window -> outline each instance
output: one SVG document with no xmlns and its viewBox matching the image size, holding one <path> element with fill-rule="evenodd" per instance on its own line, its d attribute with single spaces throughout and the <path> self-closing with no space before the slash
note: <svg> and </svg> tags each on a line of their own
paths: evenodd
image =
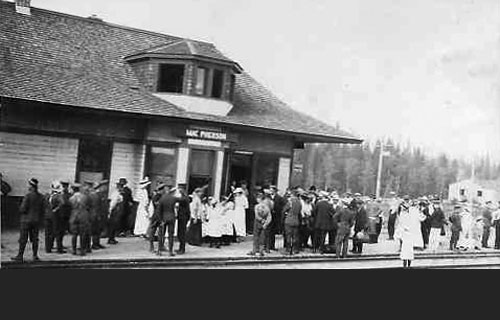
<svg viewBox="0 0 500 320">
<path fill-rule="evenodd" d="M 162 182 L 168 184 L 175 185 L 175 176 L 177 167 L 176 158 L 176 148 L 168 148 L 151 146 L 149 149 L 148 160 L 149 158 L 149 167 L 148 174 L 154 186 L 156 186 L 158 182 Z"/>
<path fill-rule="evenodd" d="M 477 197 L 482 197 L 483 195 L 483 194 L 482 190 L 478 190 L 477 193 Z"/>
<path fill-rule="evenodd" d="M 158 88 L 158 92 L 164 92 L 181 93 L 183 92 L 184 70 L 184 64 L 161 64 L 159 70 Z"/>
<path fill-rule="evenodd" d="M 460 196 L 464 196 L 465 194 L 465 189 L 460 189 Z"/>
<path fill-rule="evenodd" d="M 107 140 L 91 139 L 81 139 L 79 143 L 78 158 L 78 166 L 77 181 L 81 182 L 86 181 L 91 181 L 96 182 L 105 179 L 109 179 L 109 174 L 111 166 L 111 160 L 112 148 L 111 141 Z"/>
<path fill-rule="evenodd" d="M 215 98 L 220 98 L 222 97 L 223 87 L 223 82 L 224 72 L 220 70 L 216 69 L 214 69 L 213 74 L 212 91 L 211 96 Z"/>
<path fill-rule="evenodd" d="M 208 70 L 207 69 L 202 67 L 198 67 L 197 70 L 196 76 L 196 80 L 195 93 L 198 95 L 206 95 L 207 79 L 208 74 Z"/>
</svg>

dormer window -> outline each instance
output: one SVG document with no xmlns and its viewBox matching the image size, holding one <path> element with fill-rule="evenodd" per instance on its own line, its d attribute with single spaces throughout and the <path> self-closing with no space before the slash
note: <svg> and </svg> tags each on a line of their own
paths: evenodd
<svg viewBox="0 0 500 320">
<path fill-rule="evenodd" d="M 208 69 L 203 67 L 198 67 L 197 70 L 196 77 L 195 94 L 198 95 L 202 95 L 202 96 L 206 95 L 207 90 L 208 74 Z"/>
<path fill-rule="evenodd" d="M 243 71 L 239 64 L 227 58 L 215 48 L 212 44 L 184 39 L 174 41 L 145 49 L 125 57 L 138 79 L 148 91 L 157 97 L 189 112 L 193 112 L 225 116 L 231 111 L 234 92 L 235 76 Z"/>
<path fill-rule="evenodd" d="M 184 71 L 184 64 L 159 64 L 158 92 L 183 93 Z"/>
<path fill-rule="evenodd" d="M 224 78 L 224 73 L 223 71 L 218 69 L 214 69 L 213 72 L 212 88 L 211 97 L 216 98 L 220 98 L 222 97 Z"/>
</svg>

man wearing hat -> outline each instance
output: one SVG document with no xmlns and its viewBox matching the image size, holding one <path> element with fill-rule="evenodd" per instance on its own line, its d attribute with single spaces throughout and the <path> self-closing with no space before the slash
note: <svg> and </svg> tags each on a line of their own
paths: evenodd
<svg viewBox="0 0 500 320">
<path fill-rule="evenodd" d="M 460 212 L 462 208 L 460 205 L 455 205 L 454 208 L 453 212 L 449 219 L 449 220 L 451 224 L 451 234 L 449 250 L 453 251 L 457 250 L 457 246 L 460 234 L 461 230 L 462 232 L 461 217 Z"/>
<path fill-rule="evenodd" d="M 335 213 L 333 207 L 328 200 L 328 193 L 322 190 L 319 194 L 319 198 L 315 206 L 314 206 L 312 215 L 314 220 L 313 222 L 314 230 L 314 234 L 313 251 L 315 252 L 319 251 L 322 255 L 325 251 L 325 239 L 327 233 L 334 229 L 333 217 Z"/>
<path fill-rule="evenodd" d="M 269 227 L 268 240 L 268 250 L 276 250 L 276 244 L 275 246 L 276 238 L 276 234 L 283 234 L 283 224 L 282 213 L 283 209 L 286 204 L 286 199 L 279 194 L 276 186 L 272 185 L 270 188 L 271 193 L 270 197 L 273 202 L 273 209 L 271 210 L 271 214 L 272 218 L 271 223 Z"/>
<path fill-rule="evenodd" d="M 361 232 L 367 232 L 368 226 L 368 216 L 365 208 L 364 203 L 358 195 L 352 202 L 355 209 L 355 221 L 353 241 L 353 247 L 352 252 L 357 254 L 361 254 L 363 249 L 363 242 L 357 238 L 357 234 Z"/>
<path fill-rule="evenodd" d="M 165 237 L 165 230 L 168 230 L 168 248 L 170 256 L 174 256 L 173 248 L 174 242 L 174 232 L 176 217 L 176 205 L 179 199 L 174 196 L 174 193 L 177 189 L 169 185 L 165 187 L 165 192 L 160 199 L 157 212 L 158 216 L 158 221 L 160 222 L 159 241 L 159 248 L 157 252 L 158 255 L 161 255 L 161 249 L 164 245 Z"/>
<path fill-rule="evenodd" d="M 67 180 L 62 180 L 60 181 L 61 189 L 59 196 L 60 208 L 61 216 L 63 220 L 63 234 L 70 231 L 69 228 L 69 221 L 71 213 L 71 205 L 69 201 L 70 198 L 72 194 L 71 194 L 69 190 L 70 182 Z"/>
<path fill-rule="evenodd" d="M 284 208 L 283 211 L 285 217 L 284 221 L 286 242 L 285 253 L 291 255 L 299 253 L 299 235 L 300 217 L 302 208 L 299 196 L 304 190 L 295 189 L 293 190 L 290 198 Z"/>
<path fill-rule="evenodd" d="M 185 254 L 186 238 L 186 233 L 187 225 L 189 221 L 191 216 L 190 209 L 190 199 L 187 193 L 186 189 L 187 185 L 184 183 L 179 183 L 177 187 L 178 191 L 178 208 L 177 227 L 178 225 L 177 231 L 177 235 L 179 243 L 179 248 L 176 252 L 179 254 Z"/>
<path fill-rule="evenodd" d="M 70 220 L 70 228 L 72 236 L 72 254 L 77 256 L 77 242 L 79 236 L 80 244 L 80 250 L 79 254 L 83 257 L 86 253 L 90 253 L 91 217 L 92 204 L 89 195 L 89 190 L 91 183 L 85 183 L 81 185 L 76 183 L 73 186 L 75 192 L 70 199 L 70 201 L 72 208 Z"/>
<path fill-rule="evenodd" d="M 482 211 L 483 230 L 482 241 L 482 247 L 485 248 L 489 248 L 488 245 L 489 238 L 492 225 L 492 219 L 493 205 L 491 201 L 487 201 L 485 206 Z"/>
<path fill-rule="evenodd" d="M 46 195 L 46 202 L 45 225 L 45 249 L 46 253 L 51 253 L 54 245 L 54 241 L 57 237 L 57 244 L 58 250 L 63 251 L 62 246 L 62 236 L 60 236 L 61 233 L 62 219 L 60 219 L 59 204 L 59 198 L 60 186 L 59 182 L 53 182 L 51 186 L 51 192 Z"/>
<path fill-rule="evenodd" d="M 390 192 L 389 209 L 388 228 L 389 240 L 394 240 L 395 228 L 399 207 L 399 200 L 398 200 L 395 192 Z"/>
<path fill-rule="evenodd" d="M 18 255 L 12 258 L 13 261 L 19 262 L 23 262 L 23 256 L 28 239 L 32 242 L 33 259 L 35 261 L 39 261 L 38 253 L 39 241 L 38 237 L 40 224 L 44 216 L 46 208 L 46 203 L 42 194 L 38 193 L 38 180 L 32 177 L 28 182 L 28 192 L 23 199 L 19 210 L 20 214 L 20 234 Z"/>
<path fill-rule="evenodd" d="M 123 213 L 124 202 L 123 197 L 123 185 L 119 180 L 116 184 L 116 190 L 112 193 L 110 199 L 109 211 L 108 228 L 108 244 L 116 245 L 118 242 L 115 237 L 116 237 L 117 233 L 121 230 Z"/>
<path fill-rule="evenodd" d="M 336 250 L 336 254 L 337 258 L 343 258 L 347 256 L 349 235 L 354 224 L 355 214 L 355 209 L 352 205 L 352 200 L 351 202 L 348 198 L 344 198 L 340 201 L 342 202 L 342 207 L 339 207 L 333 217 L 333 223 L 336 224 L 337 229 L 337 233 L 335 241 Z"/>
<path fill-rule="evenodd" d="M 430 224 L 431 228 L 429 238 L 429 250 L 436 252 L 439 246 L 439 240 L 442 230 L 444 226 L 447 222 L 444 214 L 441 208 L 439 199 L 434 199 L 433 204 L 433 212 L 430 217 Z"/>
<path fill-rule="evenodd" d="M 91 200 L 91 230 L 92 244 L 91 249 L 95 250 L 104 249 L 105 247 L 100 244 L 100 240 L 101 234 L 105 224 L 107 214 L 106 201 L 107 189 L 108 181 L 104 180 L 99 182 L 94 183 L 92 188 L 90 190 L 89 196 Z"/>
</svg>

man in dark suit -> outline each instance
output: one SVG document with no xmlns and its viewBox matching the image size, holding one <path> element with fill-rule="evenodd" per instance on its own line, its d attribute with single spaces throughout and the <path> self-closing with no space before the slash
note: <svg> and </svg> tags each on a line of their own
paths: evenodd
<svg viewBox="0 0 500 320">
<path fill-rule="evenodd" d="M 32 242 L 33 257 L 33 261 L 39 261 L 38 253 L 39 241 L 38 237 L 40 224 L 44 216 L 46 208 L 46 202 L 43 195 L 38 192 L 38 179 L 33 178 L 28 181 L 29 186 L 29 190 L 23 199 L 19 210 L 20 214 L 20 229 L 19 248 L 18 255 L 12 258 L 13 261 L 19 262 L 23 262 L 23 256 L 28 239 Z"/>
<path fill-rule="evenodd" d="M 354 229 L 353 244 L 353 248 L 351 252 L 354 253 L 361 254 L 363 247 L 363 242 L 356 237 L 358 233 L 367 231 L 368 220 L 368 216 L 366 210 L 365 210 L 363 201 L 359 199 L 353 199 L 353 206 L 355 209 L 355 222 Z"/>
<path fill-rule="evenodd" d="M 174 239 L 174 232 L 176 216 L 175 207 L 179 200 L 179 199 L 174 196 L 174 192 L 178 189 L 172 189 L 171 186 L 166 186 L 165 191 L 158 204 L 158 215 L 160 222 L 160 240 L 159 249 L 156 254 L 161 255 L 161 249 L 164 245 L 165 237 L 165 231 L 168 230 L 168 247 L 170 256 L 175 256 L 173 251 Z"/>
<path fill-rule="evenodd" d="M 268 245 L 269 250 L 277 250 L 275 243 L 277 234 L 283 234 L 283 221 L 282 217 L 283 209 L 287 202 L 285 198 L 278 194 L 277 186 L 272 185 L 274 186 L 270 186 L 271 194 L 271 199 L 273 202 L 273 209 L 271 212 L 272 217 L 271 224 L 269 228 Z"/>
<path fill-rule="evenodd" d="M 191 214 L 190 211 L 190 199 L 186 191 L 186 184 L 182 184 L 178 184 L 179 197 L 178 200 L 178 215 L 177 219 L 178 223 L 177 235 L 179 243 L 179 248 L 176 252 L 179 254 L 185 254 L 186 236 L 186 232 L 187 224 L 190 219 Z"/>
<path fill-rule="evenodd" d="M 91 249 L 95 250 L 104 249 L 105 247 L 100 244 L 100 239 L 102 231 L 104 227 L 107 214 L 106 201 L 107 188 L 108 180 L 103 181 L 95 183 L 90 193 L 90 197 L 92 204 L 92 214 L 91 225 L 92 241 L 92 245 Z"/>
<path fill-rule="evenodd" d="M 336 250 L 336 254 L 337 258 L 344 258 L 347 256 L 348 246 L 348 241 L 351 229 L 354 224 L 355 216 L 355 212 L 356 208 L 353 207 L 353 203 L 346 200 L 347 199 L 342 199 L 342 205 L 337 207 L 336 212 L 333 217 L 333 221 L 337 228 L 337 232 L 335 242 Z"/>
<path fill-rule="evenodd" d="M 318 200 L 313 210 L 314 228 L 314 238 L 315 238 L 313 251 L 315 252 L 319 251 L 322 255 L 325 251 L 325 244 L 326 234 L 330 231 L 334 229 L 333 223 L 333 219 L 334 211 L 332 204 L 328 200 L 328 193 L 321 191 Z"/>
</svg>

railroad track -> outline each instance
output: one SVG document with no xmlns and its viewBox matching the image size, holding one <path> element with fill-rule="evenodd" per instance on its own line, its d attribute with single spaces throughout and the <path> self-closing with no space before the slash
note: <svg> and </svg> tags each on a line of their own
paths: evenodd
<svg viewBox="0 0 500 320">
<path fill-rule="evenodd" d="M 322 269 L 371 269 L 400 268 L 401 262 L 397 253 L 384 255 L 349 257 L 345 259 L 336 259 L 334 255 L 285 257 L 265 257 L 261 258 L 247 257 L 199 259 L 195 258 L 171 259 L 142 259 L 114 260 L 110 259 L 92 260 L 43 261 L 36 263 L 18 263 L 10 262 L 2 263 L 2 269 L 182 269 L 211 268 L 226 268 L 271 269 L 275 268 Z M 500 268 L 500 253 L 492 252 L 488 253 L 451 254 L 416 254 L 414 269 L 429 268 L 427 269 L 460 268 L 468 269 L 475 268 Z"/>
</svg>

